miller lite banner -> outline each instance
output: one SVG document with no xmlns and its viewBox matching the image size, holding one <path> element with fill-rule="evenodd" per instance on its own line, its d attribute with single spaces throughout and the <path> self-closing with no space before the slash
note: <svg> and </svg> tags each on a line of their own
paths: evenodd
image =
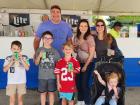
<svg viewBox="0 0 140 105">
<path fill-rule="evenodd" d="M 77 26 L 77 25 L 79 22 L 81 18 L 79 17 L 81 16 L 75 15 L 62 15 L 62 20 L 63 20 L 68 23 L 72 25 L 70 26 Z"/>
<path fill-rule="evenodd" d="M 9 13 L 9 24 L 13 26 L 18 27 L 30 25 L 30 23 L 29 14 L 25 14 L 15 13 Z"/>
</svg>

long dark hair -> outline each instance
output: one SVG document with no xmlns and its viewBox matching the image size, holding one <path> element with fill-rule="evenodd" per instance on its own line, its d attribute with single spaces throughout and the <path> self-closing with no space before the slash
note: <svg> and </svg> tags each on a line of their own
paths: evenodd
<svg viewBox="0 0 140 105">
<path fill-rule="evenodd" d="M 106 25 L 104 21 L 105 20 L 99 19 L 97 19 L 95 25 L 96 25 L 96 27 L 99 22 L 103 23 L 104 27 L 104 33 L 103 40 L 107 41 L 107 30 Z M 97 33 L 98 33 L 98 32 L 97 31 Z"/>
<path fill-rule="evenodd" d="M 89 21 L 88 23 L 87 19 L 84 19 L 80 20 L 80 21 L 77 27 L 77 35 L 76 36 L 79 40 L 81 33 L 79 28 L 81 23 L 87 23 L 88 27 L 88 29 L 83 38 L 85 40 L 87 40 L 87 37 L 91 34 L 90 31 Z"/>
</svg>

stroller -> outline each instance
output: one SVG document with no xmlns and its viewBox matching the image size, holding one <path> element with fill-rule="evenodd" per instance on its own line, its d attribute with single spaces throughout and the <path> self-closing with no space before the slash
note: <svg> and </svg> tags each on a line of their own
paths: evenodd
<svg viewBox="0 0 140 105">
<path fill-rule="evenodd" d="M 98 61 L 95 67 L 95 68 L 99 73 L 104 81 L 105 79 L 105 77 L 106 73 L 117 72 L 121 74 L 121 76 L 118 86 L 119 88 L 120 86 L 121 90 L 119 94 L 119 98 L 117 102 L 117 105 L 125 105 L 125 100 L 124 96 L 125 92 L 125 75 L 123 67 L 123 56 L 121 59 L 115 58 L 111 59 L 113 58 L 106 58 L 103 60 L 99 62 Z M 94 82 L 93 87 L 91 89 L 91 105 L 94 105 L 97 99 L 101 94 L 102 92 L 105 88 L 98 80 L 97 76 L 94 74 L 93 73 Z M 105 104 L 102 105 L 109 105 L 109 103 Z"/>
</svg>

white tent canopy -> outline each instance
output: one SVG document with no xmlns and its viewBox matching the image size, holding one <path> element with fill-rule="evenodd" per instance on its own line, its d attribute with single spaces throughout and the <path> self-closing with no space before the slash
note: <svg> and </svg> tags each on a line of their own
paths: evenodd
<svg viewBox="0 0 140 105">
<path fill-rule="evenodd" d="M 91 14 L 102 15 L 140 15 L 140 0 L 0 0 L 0 12 L 5 12 L 4 9 L 44 9 L 42 10 L 48 9 L 52 6 L 50 5 L 56 4 L 60 5 L 61 9 L 64 10 L 69 10 L 86 11 L 90 11 L 93 13 Z"/>
</svg>

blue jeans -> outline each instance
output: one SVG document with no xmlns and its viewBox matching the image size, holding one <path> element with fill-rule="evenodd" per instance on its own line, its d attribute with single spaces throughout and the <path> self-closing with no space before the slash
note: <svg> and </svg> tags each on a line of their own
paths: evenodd
<svg viewBox="0 0 140 105">
<path fill-rule="evenodd" d="M 96 101 L 95 105 L 101 105 L 105 103 L 105 96 L 100 96 Z M 109 101 L 109 105 L 117 105 L 117 103 L 116 99 L 113 99 L 113 98 Z"/>
</svg>

